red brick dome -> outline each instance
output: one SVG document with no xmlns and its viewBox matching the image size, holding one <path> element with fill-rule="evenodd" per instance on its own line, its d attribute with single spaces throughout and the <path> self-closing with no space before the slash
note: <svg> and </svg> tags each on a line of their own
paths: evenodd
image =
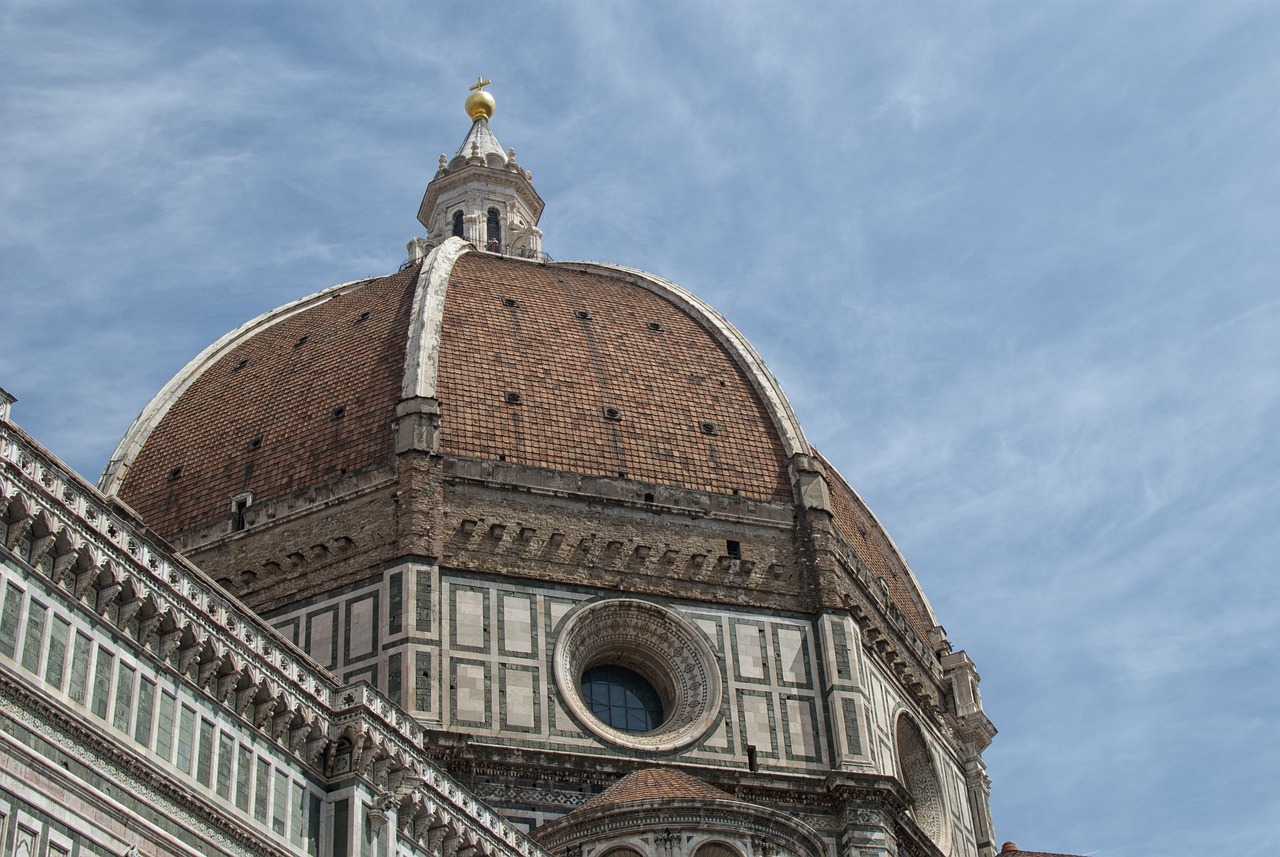
<svg viewBox="0 0 1280 857">
<path fill-rule="evenodd" d="M 879 523 L 845 481 L 810 448 L 783 394 L 761 359 L 739 333 L 711 308 L 680 287 L 640 271 L 591 263 L 548 263 L 482 252 L 453 237 L 422 259 L 389 276 L 334 286 L 254 319 L 211 345 L 167 384 L 132 425 L 104 473 L 102 487 L 134 508 L 155 532 L 172 540 L 190 532 L 232 529 L 237 497 L 258 505 L 329 486 L 389 467 L 397 456 L 397 420 L 427 401 L 437 426 L 432 452 L 455 460 L 500 462 L 569 475 L 630 482 L 773 506 L 789 519 L 788 506 L 817 503 L 831 513 L 834 530 L 877 578 L 922 641 L 936 623 L 919 587 Z M 821 501 L 801 497 L 796 468 L 805 459 L 825 475 Z"/>
<path fill-rule="evenodd" d="M 508 259 L 462 248 L 446 278 L 432 285 L 419 264 L 390 276 L 338 286 L 274 311 L 227 335 L 184 369 L 156 398 L 128 432 L 103 481 L 162 535 L 170 536 L 227 516 L 234 496 L 251 491 L 258 502 L 387 463 L 394 455 L 393 424 L 409 375 L 433 372 L 440 413 L 440 452 L 777 502 L 791 500 L 786 431 L 798 437 L 789 409 L 776 413 L 724 331 L 681 306 L 652 281 L 607 268 Z M 408 346 L 416 331 L 435 322 L 439 328 L 435 366 L 423 366 Z M 437 319 L 422 313 L 431 285 L 445 292 Z"/>
</svg>

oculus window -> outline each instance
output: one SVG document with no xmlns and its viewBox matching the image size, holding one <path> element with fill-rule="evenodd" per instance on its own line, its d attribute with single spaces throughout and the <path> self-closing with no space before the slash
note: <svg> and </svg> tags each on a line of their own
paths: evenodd
<svg viewBox="0 0 1280 857">
<path fill-rule="evenodd" d="M 678 614 L 658 604 L 638 599 L 612 598 L 585 604 L 566 618 L 559 631 L 554 654 L 555 681 L 567 709 L 582 728 L 607 742 L 634 750 L 665 753 L 690 744 L 705 735 L 721 716 L 722 689 L 719 663 L 704 634 Z"/>
<path fill-rule="evenodd" d="M 638 673 L 624 667 L 603 664 L 587 670 L 582 676 L 581 687 L 582 696 L 593 714 L 601 721 L 612 728 L 631 733 L 651 732 L 659 727 L 664 719 L 662 700 L 652 684 Z"/>
</svg>

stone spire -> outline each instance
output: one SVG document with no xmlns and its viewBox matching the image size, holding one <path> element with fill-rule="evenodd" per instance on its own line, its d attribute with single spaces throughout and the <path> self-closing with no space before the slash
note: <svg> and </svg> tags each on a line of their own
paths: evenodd
<svg viewBox="0 0 1280 857">
<path fill-rule="evenodd" d="M 419 258 L 451 236 L 461 237 L 479 249 L 523 258 L 542 259 L 541 232 L 536 226 L 545 205 L 531 184 L 531 175 L 517 164 L 514 149 L 504 150 L 488 125 L 496 106 L 493 96 L 483 88 L 492 82 L 478 77 L 464 105 L 473 124 L 451 161 L 441 154 L 438 170 L 426 189 L 417 218 L 427 229 L 426 239 L 416 238 L 409 243 L 410 258 Z"/>
</svg>

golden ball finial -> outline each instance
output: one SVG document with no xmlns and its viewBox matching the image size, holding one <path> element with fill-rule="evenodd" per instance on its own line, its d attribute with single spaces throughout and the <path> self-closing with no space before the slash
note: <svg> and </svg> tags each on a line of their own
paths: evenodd
<svg viewBox="0 0 1280 857">
<path fill-rule="evenodd" d="M 467 113 L 473 122 L 483 118 L 487 120 L 492 117 L 495 106 L 495 100 L 489 93 L 484 91 L 483 87 L 491 84 L 491 80 L 487 80 L 478 75 L 476 84 L 470 87 L 471 93 L 467 98 L 464 105 Z"/>
</svg>

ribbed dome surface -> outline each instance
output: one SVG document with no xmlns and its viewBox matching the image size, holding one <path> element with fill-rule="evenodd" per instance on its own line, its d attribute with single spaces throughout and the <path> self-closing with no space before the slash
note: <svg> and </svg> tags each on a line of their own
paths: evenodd
<svg viewBox="0 0 1280 857">
<path fill-rule="evenodd" d="M 444 314 L 438 385 L 442 411 L 442 449 L 453 454 L 485 458 L 504 455 L 508 461 L 602 476 L 622 476 L 667 485 L 785 502 L 791 498 L 784 454 L 771 420 L 741 369 L 710 332 L 675 305 L 656 294 L 619 279 L 470 252 L 459 259 L 453 270 Z M 520 395 L 520 404 L 507 404 L 506 392 Z"/>
<path fill-rule="evenodd" d="M 223 338 L 176 376 L 139 419 L 121 444 L 113 489 L 160 534 L 170 539 L 189 530 L 227 526 L 235 497 L 251 491 L 256 506 L 394 462 L 397 405 L 413 394 L 415 377 L 429 377 L 439 410 L 438 451 L 448 456 L 666 486 L 771 503 L 793 503 L 787 450 L 813 455 L 759 357 L 714 312 L 675 286 L 637 272 L 579 263 L 543 264 L 476 251 L 457 241 L 444 268 L 434 256 L 390 276 L 334 287 L 267 314 Z M 834 468 L 825 463 L 834 528 L 877 579 L 922 641 L 935 623 L 912 574 L 875 517 Z M 437 324 L 438 347 L 414 345 Z"/>
<path fill-rule="evenodd" d="M 394 275 L 357 283 L 237 340 L 202 368 L 146 438 L 118 494 L 138 511 L 155 531 L 167 536 L 230 514 L 233 495 L 252 490 L 257 500 L 270 499 L 390 460 L 393 454 L 391 424 L 400 393 L 417 266 Z"/>
<path fill-rule="evenodd" d="M 625 279 L 473 252 L 461 255 L 448 278 L 438 358 L 441 452 L 778 502 L 791 500 L 786 457 L 771 417 L 743 369 L 710 330 L 673 302 Z M 233 497 L 249 490 L 261 502 L 394 460 L 392 424 L 402 392 L 419 265 L 396 274 L 328 291 L 252 323 L 172 382 L 153 427 L 130 430 L 140 444 L 117 492 L 162 535 L 169 536 L 229 516 Z"/>
</svg>

